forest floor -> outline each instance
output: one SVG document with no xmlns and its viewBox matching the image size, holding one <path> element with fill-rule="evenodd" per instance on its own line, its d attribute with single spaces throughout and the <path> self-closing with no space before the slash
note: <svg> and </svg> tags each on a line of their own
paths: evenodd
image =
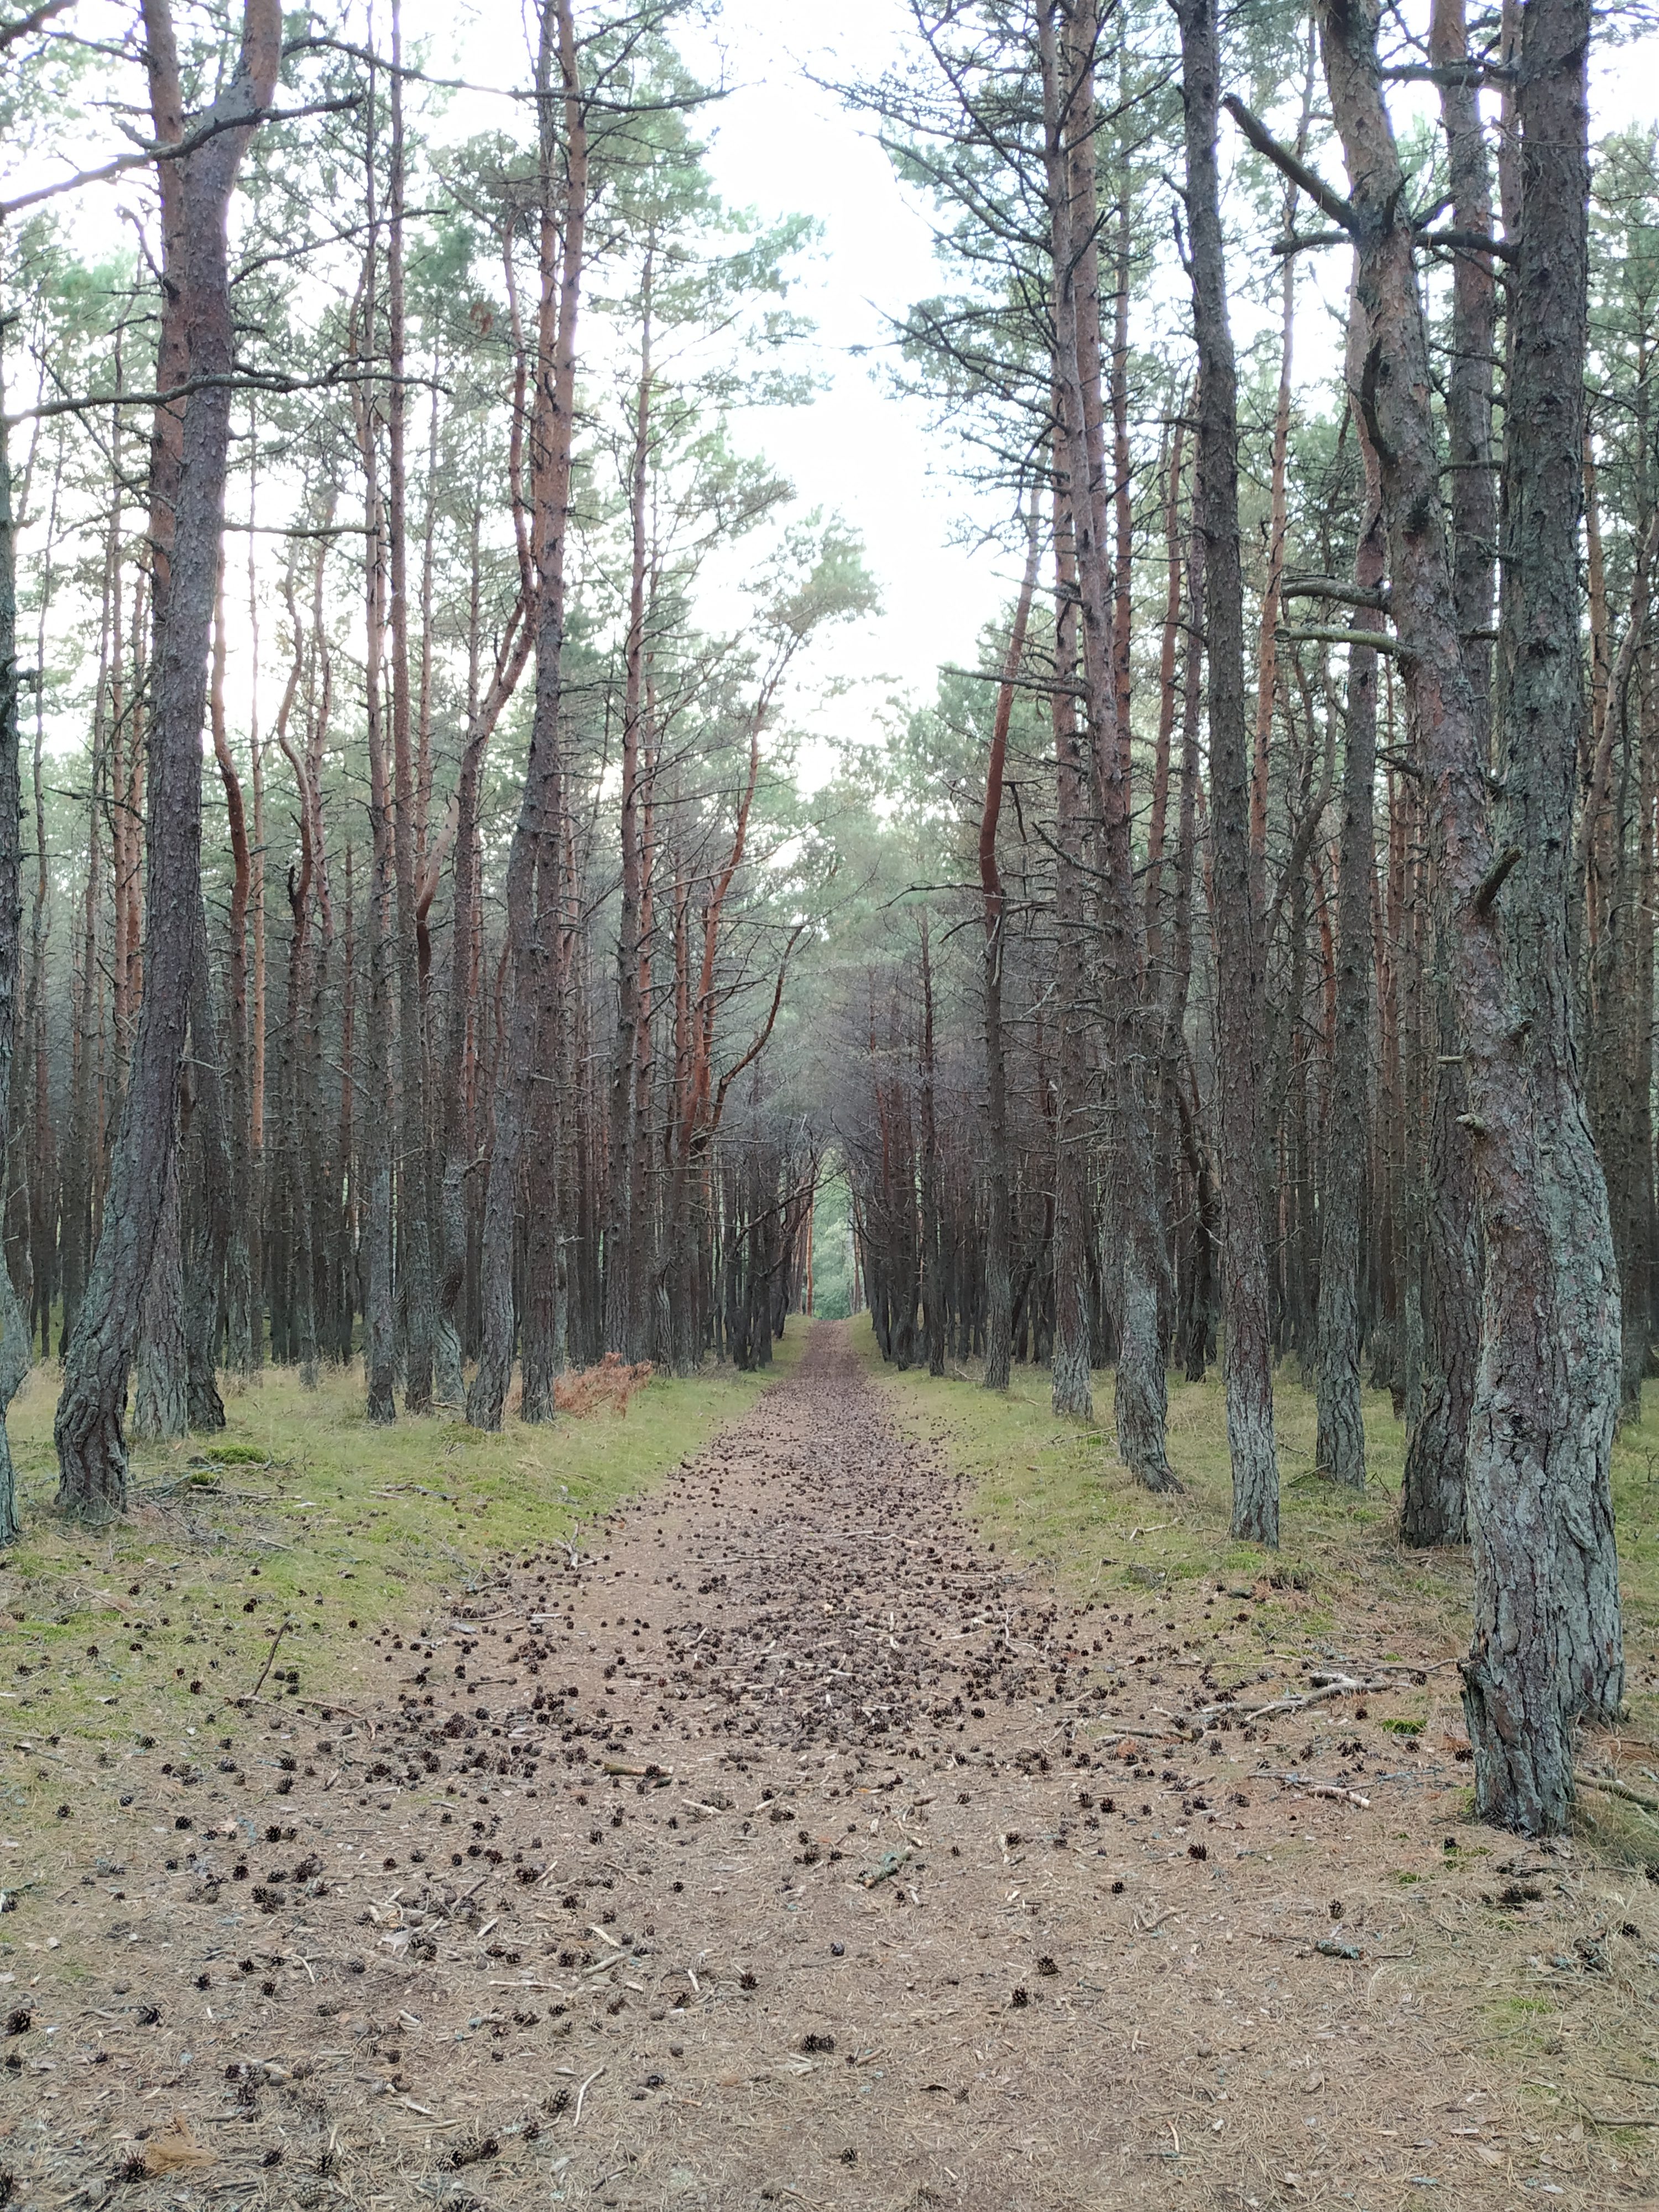
<svg viewBox="0 0 1659 2212">
<path fill-rule="evenodd" d="M 574 1424 L 558 1458 L 404 1423 L 394 1444 L 346 1428 L 302 1470 L 220 1456 L 158 1486 L 131 1528 L 94 1543 L 58 1531 L 14 1557 L 0 1868 L 0 2152 L 14 2206 L 738 2207 L 834 2212 L 1144 2207 L 1652 2205 L 1651 2124 L 1659 2119 L 1659 1908 L 1638 1827 L 1614 1821 L 1547 1850 L 1470 1826 L 1455 1689 L 1460 1564 L 1401 1559 L 1386 1540 L 1386 1505 L 1289 1486 L 1286 1555 L 1276 1567 L 1217 1538 L 1212 1391 L 1173 1394 L 1180 1499 L 1134 1492 L 1092 1433 L 1051 1423 L 1029 1380 L 1008 1400 L 872 1369 L 866 1329 L 818 1323 L 773 1387 L 652 1384 L 625 1418 Z M 1654 1761 L 1643 1723 L 1587 1759 Z M 414 1494 L 373 1456 L 392 1450 L 431 1460 Z M 677 1423 L 689 1449 L 663 1481 L 642 1484 Z"/>
</svg>

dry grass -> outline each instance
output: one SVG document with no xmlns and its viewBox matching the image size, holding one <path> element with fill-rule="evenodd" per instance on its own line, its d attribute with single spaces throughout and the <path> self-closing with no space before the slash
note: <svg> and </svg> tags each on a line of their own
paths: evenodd
<svg viewBox="0 0 1659 2212">
<path fill-rule="evenodd" d="M 558 1411 L 580 1418 L 604 1410 L 625 1416 L 630 1398 L 653 1379 L 652 1363 L 627 1364 L 614 1353 L 606 1353 L 597 1366 L 568 1373 L 556 1382 L 555 1402 Z"/>
</svg>

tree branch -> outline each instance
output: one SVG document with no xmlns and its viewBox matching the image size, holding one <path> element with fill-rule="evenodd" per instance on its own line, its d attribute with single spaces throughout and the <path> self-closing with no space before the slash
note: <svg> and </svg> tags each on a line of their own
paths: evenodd
<svg viewBox="0 0 1659 2212">
<path fill-rule="evenodd" d="M 1359 216 L 1351 203 L 1288 149 L 1279 144 L 1264 125 L 1235 95 L 1228 94 L 1221 102 L 1254 149 L 1275 166 L 1332 221 L 1352 236 L 1359 229 Z"/>
<path fill-rule="evenodd" d="M 72 0 L 43 0 L 43 3 L 32 10 L 25 16 L 14 21 L 0 25 L 0 52 L 3 52 L 18 41 L 31 35 L 44 27 L 46 23 L 72 4 Z"/>
<path fill-rule="evenodd" d="M 1489 912 L 1509 874 L 1524 856 L 1519 846 L 1512 846 L 1505 850 L 1494 862 L 1475 892 L 1473 902 L 1474 911 L 1483 915 Z"/>
<path fill-rule="evenodd" d="M 266 122 L 295 119 L 310 115 L 345 112 L 362 104 L 356 95 L 289 109 L 267 109 L 214 116 L 176 142 L 147 142 L 134 151 L 0 204 L 0 221 L 30 207 L 94 183 L 111 180 L 131 169 L 161 161 L 181 159 L 227 131 L 252 127 Z"/>
<path fill-rule="evenodd" d="M 1387 612 L 1389 606 L 1389 594 L 1385 587 L 1361 586 L 1321 575 L 1306 575 L 1285 580 L 1280 587 L 1283 598 L 1315 598 Z"/>
<path fill-rule="evenodd" d="M 1390 634 L 1380 630 L 1315 626 L 1300 629 L 1279 629 L 1276 634 L 1281 641 L 1291 643 L 1315 642 L 1367 647 L 1387 653 L 1398 653 L 1401 649 L 1399 641 Z"/>
<path fill-rule="evenodd" d="M 1010 675 L 1003 671 L 971 671 L 950 664 L 941 664 L 939 672 L 998 684 L 1009 684 L 1016 688 L 1047 694 L 1057 693 L 1080 697 L 1085 696 L 1085 687 L 1079 682 L 1024 675 Z"/>
<path fill-rule="evenodd" d="M 1290 236 L 1272 241 L 1272 252 L 1280 257 L 1302 251 L 1351 245 L 1351 234 L 1343 228 L 1310 233 L 1292 233 Z"/>
<path fill-rule="evenodd" d="M 351 368 L 341 367 L 315 378 L 287 377 L 273 373 L 247 371 L 199 376 L 162 392 L 106 392 L 53 400 L 0 416 L 0 423 L 9 429 L 29 421 L 93 412 L 115 406 L 155 407 L 169 405 L 204 390 L 228 387 L 233 391 L 250 391 L 283 395 L 365 382 L 398 382 L 421 388 L 431 388 L 431 380 L 419 377 L 391 378 L 370 368 Z"/>
<path fill-rule="evenodd" d="M 1486 254 L 1510 263 L 1516 258 L 1512 245 L 1483 233 L 1453 228 L 1434 230 L 1425 228 L 1415 232 L 1419 243 L 1424 246 Z"/>
</svg>

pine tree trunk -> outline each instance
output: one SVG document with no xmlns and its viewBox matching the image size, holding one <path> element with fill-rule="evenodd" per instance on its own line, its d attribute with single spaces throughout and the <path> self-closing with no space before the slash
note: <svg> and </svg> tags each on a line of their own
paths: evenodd
<svg viewBox="0 0 1659 2212">
<path fill-rule="evenodd" d="M 1237 373 L 1228 312 L 1216 155 L 1219 59 L 1215 0 L 1174 0 L 1182 38 L 1189 251 L 1199 362 L 1199 526 L 1204 539 L 1211 778 L 1210 817 L 1216 963 L 1225 1383 L 1235 1536 L 1275 1547 L 1279 1539 L 1279 1480 L 1273 1426 L 1272 1350 L 1261 1186 L 1265 990 L 1263 925 L 1250 854 L 1251 772 L 1243 678 L 1243 594 L 1238 522 Z"/>
<path fill-rule="evenodd" d="M 387 311 L 388 550 L 393 806 L 391 823 L 395 893 L 398 1026 L 398 1161 L 397 1175 L 398 1296 L 403 1316 L 406 1412 L 420 1413 L 432 1410 L 435 1306 L 433 1273 L 424 1018 L 420 979 L 417 798 L 412 756 L 407 546 L 405 330 L 404 251 L 404 162 L 400 14 L 393 0 Z"/>
<path fill-rule="evenodd" d="M 0 1132 L 10 1127 L 10 1097 L 21 954 L 21 787 L 16 635 L 15 536 L 10 464 L 3 422 L 4 392 L 0 381 Z M 20 1534 L 13 1464 L 5 1425 L 5 1413 L 28 1370 L 31 1332 L 14 1292 L 9 1271 L 0 1266 L 0 1546 L 10 1542 Z"/>
<path fill-rule="evenodd" d="M 1006 907 L 996 848 L 1010 727 L 1040 557 L 1036 502 L 1033 494 L 1028 526 L 1025 564 L 995 710 L 978 846 L 985 940 L 983 953 L 983 1045 L 987 1096 L 988 1200 L 984 1267 L 986 1303 L 983 1388 L 1004 1392 L 1009 1388 L 1012 1342 L 1011 1169 L 1006 1068 L 1003 1037 L 1003 993 Z"/>
<path fill-rule="evenodd" d="M 1376 769 L 1377 653 L 1369 647 L 1349 646 L 1337 901 L 1336 998 L 1319 1281 L 1316 1468 L 1338 1483 L 1364 1491 L 1366 1467 L 1360 1371 L 1359 1247 L 1368 1135 L 1370 1061 L 1371 903 L 1375 864 L 1373 793 Z M 1356 408 L 1353 417 L 1364 460 L 1364 508 L 1353 572 L 1356 586 L 1372 593 L 1382 584 L 1386 556 L 1379 471 L 1363 419 Z M 1364 319 L 1357 301 L 1351 302 L 1348 353 L 1350 382 L 1356 385 L 1364 350 Z M 1362 605 L 1352 611 L 1352 626 L 1382 629 L 1382 617 Z"/>
<path fill-rule="evenodd" d="M 1512 277 L 1518 289 L 1508 430 L 1502 844 L 1487 828 L 1486 760 L 1452 605 L 1426 341 L 1400 164 L 1380 92 L 1373 8 L 1356 7 L 1323 26 L 1327 78 L 1348 166 L 1368 342 L 1360 394 L 1382 466 L 1395 619 L 1423 751 L 1440 896 L 1457 948 L 1454 977 L 1464 1048 L 1486 1261 L 1486 1313 L 1468 1459 L 1468 1501 L 1476 1566 L 1475 1632 L 1463 1679 L 1481 1817 L 1529 1833 L 1559 1831 L 1571 1812 L 1576 1723 L 1616 1713 L 1623 1691 L 1623 1653 L 1608 1472 L 1619 1390 L 1619 1296 L 1603 1182 L 1588 1127 L 1574 1058 L 1565 887 L 1581 696 L 1577 548 L 1582 483 L 1586 219 L 1586 0 L 1533 0 L 1526 14 L 1517 101 L 1525 189 Z"/>
<path fill-rule="evenodd" d="M 200 923 L 201 734 L 206 716 L 206 672 L 218 567 L 229 424 L 230 391 L 222 381 L 193 392 L 184 404 L 175 472 L 168 452 L 179 409 L 164 409 L 155 448 L 161 477 L 151 488 L 172 513 L 156 550 L 143 998 L 100 1235 L 70 1344 L 55 1426 L 62 1510 L 99 1522 L 123 1510 L 127 1491 L 123 1415 L 137 1319 L 175 1154 L 178 1085 L 190 1015 L 193 961 Z M 190 376 L 228 378 L 233 360 L 226 226 L 229 198 L 256 113 L 270 101 L 278 61 L 282 21 L 273 0 L 246 0 L 241 56 L 210 114 L 227 125 L 180 159 L 161 163 L 167 311 L 182 337 Z M 177 140 L 185 127 L 168 0 L 146 0 L 144 15 L 158 137 Z"/>
<path fill-rule="evenodd" d="M 466 1419 L 476 1428 L 500 1428 L 512 1370 L 515 1328 L 514 1271 L 516 1220 L 538 1036 L 556 1009 L 558 933 L 563 922 L 562 690 L 566 553 L 574 426 L 576 322 L 580 294 L 586 202 L 586 132 L 570 0 L 544 0 L 538 84 L 542 137 L 544 339 L 538 349 L 538 404 L 533 432 L 542 448 L 532 467 L 538 486 L 536 518 L 539 585 L 536 614 L 536 684 L 529 757 L 507 865 L 506 891 L 507 941 L 514 970 L 508 1030 L 495 1093 L 494 1130 L 483 1224 L 483 1336 L 478 1366 L 467 1396 Z M 556 194 L 553 76 L 556 65 L 565 119 L 564 189 Z M 556 228 L 556 202 L 562 202 L 563 239 Z M 556 298 L 556 337 L 551 327 Z"/>
<path fill-rule="evenodd" d="M 189 1429 L 187 1357 L 184 1323 L 184 1277 L 179 1163 L 175 1149 L 156 1234 L 152 1261 L 143 1297 L 133 1378 L 132 1434 L 137 1442 L 152 1443 L 183 1436 Z"/>
</svg>

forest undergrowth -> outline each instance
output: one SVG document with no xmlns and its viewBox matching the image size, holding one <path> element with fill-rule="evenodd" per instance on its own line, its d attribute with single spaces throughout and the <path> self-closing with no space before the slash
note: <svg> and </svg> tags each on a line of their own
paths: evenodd
<svg viewBox="0 0 1659 2212">
<path fill-rule="evenodd" d="M 313 1392 L 283 1369 L 226 1398 L 226 1430 L 140 1449 L 132 1515 L 103 1532 L 69 1524 L 51 1512 L 55 1371 L 38 1367 L 14 1406 L 11 1431 L 26 1522 L 22 1541 L 0 1555 L 0 1602 L 8 1662 L 0 1692 L 10 1741 L 0 1815 L 10 1843 L 51 1826 L 94 1767 L 106 1766 L 137 1735 L 167 1740 L 192 1727 L 205 1734 L 240 1697 L 275 1688 L 307 1710 L 387 1694 L 377 1675 L 432 1609 L 474 1592 L 498 1560 L 533 1545 L 580 1544 L 585 1527 L 653 1486 L 683 1455 L 696 1451 L 799 1358 L 800 1339 L 779 1343 L 770 1371 L 745 1374 L 713 1364 L 690 1380 L 655 1376 L 627 1394 L 623 1411 L 594 1389 L 591 1409 L 545 1424 L 484 1433 L 454 1418 L 380 1428 L 366 1421 L 356 1371 L 328 1370 Z"/>
</svg>

